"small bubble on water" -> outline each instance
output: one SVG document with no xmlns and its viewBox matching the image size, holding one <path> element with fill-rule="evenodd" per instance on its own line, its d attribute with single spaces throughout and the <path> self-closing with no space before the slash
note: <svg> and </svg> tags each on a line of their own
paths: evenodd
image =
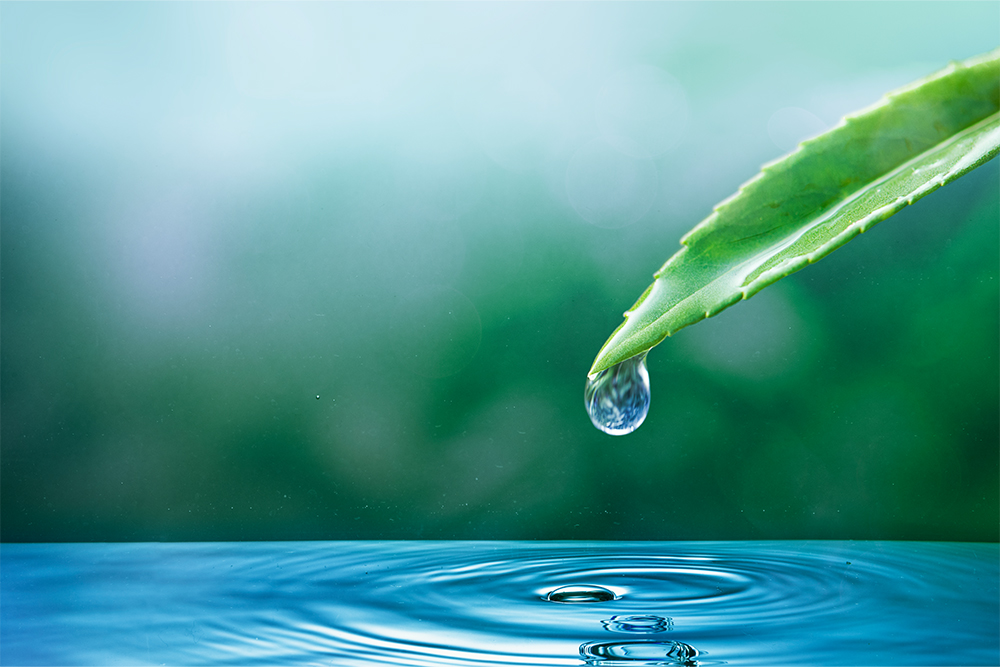
<svg viewBox="0 0 1000 667">
<path fill-rule="evenodd" d="M 624 435 L 630 433 L 640 426 L 647 415 L 650 401 L 650 384 L 644 353 L 626 360 L 610 368 L 588 377 L 585 389 L 585 405 L 592 422 L 599 429 L 611 435 Z"/>
<path fill-rule="evenodd" d="M 613 600 L 617 597 L 613 591 L 599 586 L 577 585 L 569 585 L 561 587 L 549 592 L 546 596 L 546 600 L 554 602 L 567 603 L 584 603 L 603 602 Z"/>
</svg>

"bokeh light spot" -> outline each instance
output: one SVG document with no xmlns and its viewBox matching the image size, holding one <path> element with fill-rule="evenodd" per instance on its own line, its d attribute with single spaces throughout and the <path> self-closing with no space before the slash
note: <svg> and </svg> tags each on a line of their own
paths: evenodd
<svg viewBox="0 0 1000 667">
<path fill-rule="evenodd" d="M 687 125 L 688 105 L 684 90 L 674 78 L 662 69 L 648 65 L 636 65 L 618 71 L 607 80 L 600 91 L 597 103 L 597 119 L 604 139 L 621 152 L 636 158 L 655 157 L 663 154 L 680 140 Z"/>
<path fill-rule="evenodd" d="M 580 216 L 592 224 L 606 228 L 617 228 L 626 226 L 635 222 L 648 212 L 656 196 L 658 188 L 657 168 L 651 159 L 631 157 L 617 150 L 602 140 L 593 140 L 578 150 L 570 160 L 566 175 L 566 190 L 570 203 Z"/>
</svg>

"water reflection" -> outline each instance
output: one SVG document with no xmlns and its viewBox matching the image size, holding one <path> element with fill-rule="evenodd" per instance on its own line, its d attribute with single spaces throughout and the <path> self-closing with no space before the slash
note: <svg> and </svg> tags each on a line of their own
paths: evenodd
<svg viewBox="0 0 1000 667">
<path fill-rule="evenodd" d="M 668 631 L 673 629 L 673 619 L 652 615 L 641 615 L 639 616 L 614 616 L 602 622 L 607 631 L 633 633 L 656 633 Z"/>
<path fill-rule="evenodd" d="M 0 642 L 4 664 L 80 664 L 161 663 L 183 665 L 335 664 L 341 667 L 406 664 L 417 667 L 521 665 L 872 664 L 871 646 L 878 641 L 879 661 L 900 664 L 1000 664 L 996 628 L 1000 625 L 999 556 L 997 544 L 782 542 L 683 543 L 519 542 L 309 542 L 301 543 L 103 544 L 5 544 L 0 552 Z"/>
<path fill-rule="evenodd" d="M 596 641 L 586 642 L 580 646 L 580 655 L 587 665 L 613 666 L 618 665 L 673 665 L 692 666 L 700 664 L 696 659 L 702 652 L 687 643 L 659 638 L 654 639 L 633 638 L 626 640 Z M 615 616 L 601 622 L 605 629 L 611 632 L 644 635 L 666 632 L 673 629 L 673 619 L 650 614 L 645 615 Z"/>
<path fill-rule="evenodd" d="M 694 659 L 699 655 L 699 651 L 694 647 L 682 642 L 662 640 L 639 640 L 637 641 L 617 641 L 584 643 L 580 648 L 580 654 L 586 665 L 615 666 L 656 665 L 675 665 L 687 667 L 700 664 Z"/>
</svg>

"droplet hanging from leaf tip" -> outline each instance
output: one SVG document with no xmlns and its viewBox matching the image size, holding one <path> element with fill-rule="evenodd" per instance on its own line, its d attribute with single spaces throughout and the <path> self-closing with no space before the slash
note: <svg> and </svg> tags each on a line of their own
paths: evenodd
<svg viewBox="0 0 1000 667">
<path fill-rule="evenodd" d="M 642 424 L 648 412 L 650 397 L 650 382 L 645 363 L 646 354 L 642 353 L 594 375 L 588 377 L 585 389 L 585 406 L 593 424 L 599 429 L 611 435 L 624 435 L 632 432 Z"/>
</svg>

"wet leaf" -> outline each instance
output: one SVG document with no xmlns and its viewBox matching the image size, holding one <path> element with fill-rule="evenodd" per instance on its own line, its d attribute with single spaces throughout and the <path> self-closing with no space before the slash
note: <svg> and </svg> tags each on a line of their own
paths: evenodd
<svg viewBox="0 0 1000 667">
<path fill-rule="evenodd" d="M 886 96 L 873 106 L 845 117 L 834 129 L 801 143 L 795 151 L 764 166 L 762 170 L 681 239 L 682 248 L 654 274 L 655 280 L 625 314 L 625 320 L 602 347 L 590 371 L 591 375 L 644 352 L 682 328 L 714 315 L 824 256 L 903 208 L 995 157 L 1000 147 L 1000 49 L 949 67 Z"/>
</svg>

